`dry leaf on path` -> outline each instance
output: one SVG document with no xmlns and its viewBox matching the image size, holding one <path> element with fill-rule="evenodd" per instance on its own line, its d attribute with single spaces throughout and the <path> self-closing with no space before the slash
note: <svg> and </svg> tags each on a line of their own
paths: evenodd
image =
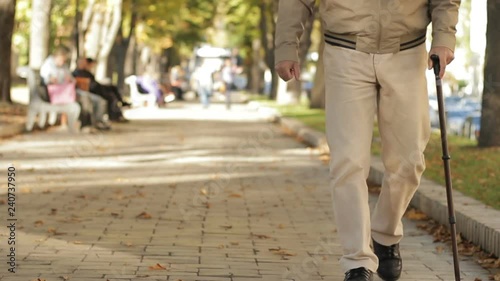
<svg viewBox="0 0 500 281">
<path fill-rule="evenodd" d="M 149 266 L 149 269 L 152 270 L 167 270 L 167 268 L 158 263 L 157 264 L 153 266 Z"/>
<path fill-rule="evenodd" d="M 111 212 L 111 216 L 115 217 L 119 217 L 120 215 L 120 214 L 115 212 Z"/>
<path fill-rule="evenodd" d="M 48 228 L 47 232 L 54 235 L 64 235 L 67 233 L 63 232 L 58 232 L 56 229 L 52 228 Z"/>
<path fill-rule="evenodd" d="M 267 235 L 263 234 L 253 234 L 251 235 L 259 239 L 270 239 L 271 237 Z"/>
<path fill-rule="evenodd" d="M 44 224 L 43 220 L 38 220 L 34 222 L 35 227 L 38 227 L 43 225 Z"/>
<path fill-rule="evenodd" d="M 289 252 L 287 250 L 280 248 L 271 248 L 268 250 L 274 254 L 284 256 L 295 256 L 298 254 Z"/>
<path fill-rule="evenodd" d="M 422 221 L 427 220 L 429 219 L 427 215 L 424 213 L 420 211 L 415 209 L 412 209 L 406 213 L 405 216 L 407 218 L 413 220 Z"/>
<path fill-rule="evenodd" d="M 141 212 L 140 214 L 136 216 L 136 218 L 147 219 L 151 219 L 152 217 L 149 213 L 145 212 Z"/>
<path fill-rule="evenodd" d="M 495 274 L 497 275 L 491 275 L 489 276 L 489 280 L 500 281 L 500 273 Z"/>
<path fill-rule="evenodd" d="M 234 198 L 240 198 L 243 196 L 241 194 L 233 193 L 231 194 L 227 197 Z"/>
<path fill-rule="evenodd" d="M 442 246 L 437 246 L 436 249 L 437 254 L 440 254 L 444 251 L 444 247 Z"/>
</svg>

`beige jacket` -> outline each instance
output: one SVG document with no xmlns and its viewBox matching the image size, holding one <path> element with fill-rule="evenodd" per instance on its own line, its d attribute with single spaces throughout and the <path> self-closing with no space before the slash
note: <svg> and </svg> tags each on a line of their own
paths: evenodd
<svg viewBox="0 0 500 281">
<path fill-rule="evenodd" d="M 369 53 L 392 53 L 419 45 L 425 41 L 426 27 L 433 21 L 432 46 L 444 46 L 454 51 L 456 42 L 455 34 L 460 0 L 320 0 L 320 13 L 325 29 L 325 41 L 330 44 L 350 48 Z M 298 61 L 297 50 L 304 23 L 313 13 L 315 0 L 280 0 L 276 33 L 275 63 L 285 60 Z"/>
</svg>

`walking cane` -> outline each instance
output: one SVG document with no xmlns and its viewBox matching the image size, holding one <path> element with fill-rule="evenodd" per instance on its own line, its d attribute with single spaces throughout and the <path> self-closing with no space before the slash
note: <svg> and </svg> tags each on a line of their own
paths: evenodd
<svg viewBox="0 0 500 281">
<path fill-rule="evenodd" d="M 443 155 L 442 157 L 444 165 L 448 210 L 453 253 L 455 277 L 455 281 L 460 281 L 460 275 L 458 251 L 456 232 L 456 222 L 453 203 L 450 164 L 450 156 L 448 150 L 445 115 L 444 112 L 444 103 L 442 89 L 442 82 L 439 76 L 440 68 L 440 61 L 438 55 L 432 54 L 431 59 L 433 62 L 433 66 L 436 82 L 439 117 L 440 128 L 442 147 Z"/>
</svg>

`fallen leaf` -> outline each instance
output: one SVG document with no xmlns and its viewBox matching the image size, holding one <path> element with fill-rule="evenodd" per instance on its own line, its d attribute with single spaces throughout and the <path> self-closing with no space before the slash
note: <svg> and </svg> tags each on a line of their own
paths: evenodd
<svg viewBox="0 0 500 281">
<path fill-rule="evenodd" d="M 48 228 L 47 232 L 54 235 L 63 235 L 67 233 L 64 232 L 58 232 L 56 229 L 52 228 Z"/>
<path fill-rule="evenodd" d="M 27 194 L 32 192 L 30 188 L 23 188 L 22 190 L 21 188 L 21 193 Z"/>
<path fill-rule="evenodd" d="M 295 256 L 298 254 L 289 252 L 287 250 L 280 248 L 271 248 L 268 250 L 274 254 L 284 256 Z"/>
<path fill-rule="evenodd" d="M 158 263 L 156 265 L 152 266 L 149 267 L 150 270 L 166 270 L 167 268 Z"/>
<path fill-rule="evenodd" d="M 132 247 L 134 245 L 130 242 L 128 241 L 123 243 L 122 241 L 122 244 L 128 247 Z"/>
<path fill-rule="evenodd" d="M 219 249 L 224 249 L 225 247 L 225 245 L 221 244 L 220 244 L 216 247 Z"/>
<path fill-rule="evenodd" d="M 149 213 L 145 212 L 141 212 L 140 214 L 136 216 L 136 218 L 147 219 L 151 219 L 152 217 Z"/>
<path fill-rule="evenodd" d="M 270 239 L 271 237 L 267 235 L 261 234 L 252 234 L 253 236 L 259 239 Z"/>
<path fill-rule="evenodd" d="M 442 246 L 437 246 L 436 249 L 437 254 L 440 254 L 444 251 L 444 247 Z"/>
<path fill-rule="evenodd" d="M 58 277 L 65 281 L 70 279 L 69 278 L 68 276 L 67 276 L 60 276 Z"/>
<path fill-rule="evenodd" d="M 200 189 L 200 194 L 206 196 L 207 196 L 208 192 L 205 188 L 201 188 L 203 189 Z"/>
<path fill-rule="evenodd" d="M 233 193 L 228 196 L 231 198 L 240 198 L 243 196 L 241 194 Z"/>
<path fill-rule="evenodd" d="M 489 280 L 500 281 L 500 273 L 496 273 L 498 274 L 492 275 L 489 276 Z"/>
<path fill-rule="evenodd" d="M 35 227 L 38 227 L 43 225 L 45 223 L 41 220 L 38 220 L 34 222 Z"/>
<path fill-rule="evenodd" d="M 113 212 L 110 214 L 114 217 L 118 217 L 121 215 L 119 213 Z"/>
<path fill-rule="evenodd" d="M 422 221 L 424 220 L 428 220 L 428 216 L 422 212 L 415 209 L 410 209 L 405 215 L 406 218 L 413 220 Z"/>
<path fill-rule="evenodd" d="M 73 244 L 79 245 L 84 243 L 81 241 L 76 240 L 72 242 L 74 243 Z"/>
</svg>

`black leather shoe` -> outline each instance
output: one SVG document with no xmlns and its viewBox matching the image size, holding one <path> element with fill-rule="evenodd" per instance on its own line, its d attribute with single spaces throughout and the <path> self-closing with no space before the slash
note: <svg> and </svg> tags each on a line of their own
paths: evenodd
<svg viewBox="0 0 500 281">
<path fill-rule="evenodd" d="M 347 272 L 346 272 L 344 281 L 372 281 L 373 279 L 373 273 L 367 269 L 363 267 L 359 267 L 361 268 L 352 269 Z"/>
<path fill-rule="evenodd" d="M 395 244 L 390 246 L 385 246 L 380 244 L 373 240 L 373 245 L 374 251 L 379 260 L 379 265 L 377 271 L 379 277 L 386 281 L 394 281 L 399 279 L 401 275 L 402 267 L 402 260 L 399 249 L 399 244 Z"/>
</svg>

